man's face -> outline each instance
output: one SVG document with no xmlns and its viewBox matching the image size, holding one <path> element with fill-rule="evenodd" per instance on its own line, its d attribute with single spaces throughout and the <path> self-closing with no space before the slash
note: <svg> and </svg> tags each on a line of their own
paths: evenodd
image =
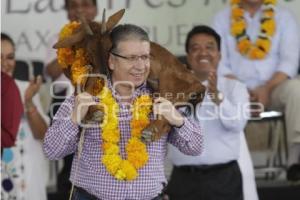
<svg viewBox="0 0 300 200">
<path fill-rule="evenodd" d="M 140 86 L 147 78 L 149 74 L 150 68 L 150 57 L 149 59 L 150 51 L 150 43 L 146 41 L 134 40 L 128 40 L 119 42 L 117 47 L 110 56 L 109 61 L 109 67 L 112 71 L 112 78 L 115 83 L 119 81 L 127 81 L 131 83 L 136 87 Z"/>
<path fill-rule="evenodd" d="M 219 62 L 221 57 L 220 51 L 218 50 L 218 46 L 216 41 L 214 37 L 206 34 L 197 34 L 193 36 L 192 36 L 190 40 L 188 45 L 188 49 L 187 60 L 191 68 L 197 76 L 202 77 L 207 77 L 208 73 L 212 71 L 216 71 Z"/>
<path fill-rule="evenodd" d="M 94 5 L 92 0 L 68 0 L 68 5 L 66 9 L 67 10 L 68 18 L 71 21 L 78 21 L 78 15 L 81 14 L 89 21 L 93 21 L 97 14 L 97 7 Z"/>
<path fill-rule="evenodd" d="M 13 45 L 7 40 L 1 40 L 1 71 L 11 76 L 12 76 L 16 64 L 15 57 L 15 51 Z"/>
</svg>

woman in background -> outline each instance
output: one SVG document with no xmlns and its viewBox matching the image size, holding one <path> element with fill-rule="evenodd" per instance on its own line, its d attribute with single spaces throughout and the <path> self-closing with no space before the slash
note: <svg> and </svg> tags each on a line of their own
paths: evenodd
<svg viewBox="0 0 300 200">
<path fill-rule="evenodd" d="M 48 176 L 48 163 L 42 151 L 42 141 L 48 125 L 49 119 L 43 112 L 38 93 L 40 87 L 42 83 L 42 78 L 39 76 L 29 81 L 22 81 L 15 79 L 18 88 L 21 96 L 25 112 L 21 120 L 21 122 L 17 136 L 15 146 L 10 148 L 4 148 L 3 153 L 1 166 L 2 170 L 2 184 L 1 193 L 2 199 L 33 200 L 47 200 L 46 187 Z M 15 49 L 13 41 L 8 35 L 1 33 L 1 71 L 12 77 L 16 64 L 15 57 Z M 15 105 L 7 105 L 12 107 Z"/>
</svg>

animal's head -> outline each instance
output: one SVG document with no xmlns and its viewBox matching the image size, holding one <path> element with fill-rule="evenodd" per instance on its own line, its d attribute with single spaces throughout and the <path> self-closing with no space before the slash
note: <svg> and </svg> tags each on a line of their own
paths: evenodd
<svg viewBox="0 0 300 200">
<path fill-rule="evenodd" d="M 93 69 L 93 73 L 99 73 L 106 74 L 106 69 L 109 49 L 111 48 L 111 43 L 110 39 L 109 34 L 114 27 L 120 20 L 124 14 L 125 10 L 126 9 L 122 9 L 117 12 L 108 18 L 106 22 L 105 15 L 105 11 L 104 9 L 102 21 L 103 22 L 99 23 L 93 21 L 88 23 L 85 18 L 81 16 L 80 19 L 81 23 L 79 27 L 70 35 L 58 41 L 58 42 L 52 47 L 56 49 L 61 48 L 66 48 L 77 49 L 82 48 L 87 51 L 87 55 L 89 62 Z"/>
</svg>

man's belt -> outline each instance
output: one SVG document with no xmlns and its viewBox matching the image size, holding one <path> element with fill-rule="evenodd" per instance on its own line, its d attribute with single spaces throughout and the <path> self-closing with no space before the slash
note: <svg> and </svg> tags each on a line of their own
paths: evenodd
<svg viewBox="0 0 300 200">
<path fill-rule="evenodd" d="M 206 165 L 188 165 L 178 166 L 174 166 L 174 169 L 177 170 L 186 172 L 191 173 L 203 172 L 207 172 L 212 170 L 223 169 L 234 165 L 238 163 L 237 162 L 236 160 L 225 163 L 220 164 Z"/>
</svg>

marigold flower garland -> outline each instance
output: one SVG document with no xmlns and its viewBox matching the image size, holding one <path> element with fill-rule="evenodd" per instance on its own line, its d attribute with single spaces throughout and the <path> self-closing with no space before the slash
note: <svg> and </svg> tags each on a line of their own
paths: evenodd
<svg viewBox="0 0 300 200">
<path fill-rule="evenodd" d="M 237 42 L 237 49 L 240 53 L 242 55 L 250 59 L 264 59 L 270 51 L 271 47 L 271 39 L 275 32 L 276 28 L 276 24 L 274 18 L 275 13 L 274 12 L 274 8 L 276 4 L 276 0 L 264 0 L 262 8 L 263 8 L 261 20 L 260 32 L 257 39 L 254 44 L 251 41 L 249 36 L 247 35 L 246 30 L 247 25 L 244 16 L 244 10 L 241 6 L 241 0 L 231 0 L 231 34 L 236 38 Z"/>
<path fill-rule="evenodd" d="M 132 119 L 130 123 L 131 129 L 131 137 L 126 145 L 125 150 L 126 148 L 127 159 L 124 160 L 120 155 L 120 148 L 118 145 L 120 138 L 119 120 L 118 116 L 119 112 L 119 108 L 118 104 L 112 95 L 111 91 L 105 86 L 100 93 L 99 97 L 100 101 L 99 105 L 105 106 L 104 112 L 105 114 L 103 123 L 101 124 L 102 132 L 102 138 L 103 142 L 102 147 L 103 153 L 102 162 L 106 168 L 108 172 L 118 180 L 133 180 L 137 178 L 138 174 L 137 170 L 144 166 L 148 160 L 148 155 L 147 151 L 146 146 L 141 140 L 141 132 L 150 122 L 148 115 L 151 111 L 152 104 L 152 100 L 149 95 L 142 95 L 136 99 L 133 105 Z"/>
<path fill-rule="evenodd" d="M 98 95 L 100 99 L 99 107 L 104 107 L 104 122 L 100 125 L 102 129 L 102 138 L 103 142 L 102 146 L 103 154 L 102 161 L 108 172 L 118 180 L 133 180 L 137 178 L 138 174 L 137 170 L 143 167 L 148 162 L 148 155 L 146 145 L 141 140 L 141 134 L 143 129 L 150 123 L 149 116 L 152 106 L 152 100 L 149 95 L 142 95 L 136 99 L 133 106 L 132 117 L 130 124 L 131 130 L 131 137 L 125 147 L 127 156 L 127 160 L 123 160 L 120 154 L 120 148 L 118 145 L 120 139 L 119 118 L 118 120 L 119 109 L 119 105 L 113 97 L 111 92 L 107 87 L 103 87 L 101 91 Z M 71 80 L 73 84 L 82 84 L 84 80 L 80 76 L 88 73 L 88 61 L 85 49 L 59 48 L 57 52 L 58 63 L 60 64 L 63 69 L 71 67 Z M 59 41 L 73 34 L 76 29 L 80 26 L 80 23 L 74 21 L 64 26 L 59 35 Z M 95 91 L 99 89 L 96 88 Z"/>
<path fill-rule="evenodd" d="M 65 69 L 69 67 L 71 67 L 71 80 L 74 85 L 81 84 L 84 82 L 83 75 L 88 73 L 88 69 L 87 65 L 89 64 L 87 58 L 86 51 L 82 48 L 75 50 L 71 48 L 59 48 L 57 51 L 57 56 L 58 62 L 63 69 Z M 80 24 L 79 22 L 74 21 L 65 25 L 61 31 L 59 35 L 59 40 L 61 40 L 72 35 L 77 28 L 79 28 Z"/>
</svg>

